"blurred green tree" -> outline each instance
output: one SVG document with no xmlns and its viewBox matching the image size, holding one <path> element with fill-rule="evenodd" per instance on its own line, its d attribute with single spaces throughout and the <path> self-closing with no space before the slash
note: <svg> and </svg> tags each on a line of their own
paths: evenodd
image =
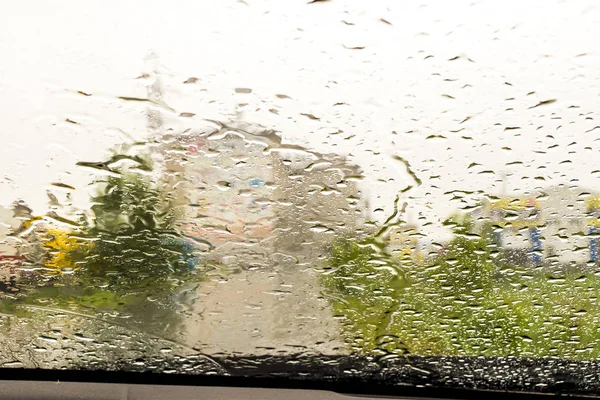
<svg viewBox="0 0 600 400">
<path fill-rule="evenodd" d="M 168 197 L 166 201 L 149 177 L 126 170 L 118 170 L 118 176 L 109 176 L 103 181 L 97 182 L 98 192 L 92 199 L 93 220 L 85 222 L 85 236 L 93 242 L 84 261 L 80 276 L 94 286 L 105 287 L 115 290 L 165 289 L 177 283 L 177 279 L 186 277 L 190 271 L 190 259 L 193 255 L 189 244 L 172 227 L 178 216 L 175 208 L 171 206 Z"/>
</svg>

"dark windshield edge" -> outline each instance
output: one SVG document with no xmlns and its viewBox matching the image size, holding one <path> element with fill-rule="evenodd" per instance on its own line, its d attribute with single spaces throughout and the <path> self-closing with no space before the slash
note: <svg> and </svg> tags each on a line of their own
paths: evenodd
<svg viewBox="0 0 600 400">
<path fill-rule="evenodd" d="M 1 375 L 5 381 L 46 381 L 189 386 L 224 386 L 233 387 L 324 390 L 347 395 L 368 395 L 390 397 L 414 397 L 458 399 L 479 399 L 483 396 L 489 399 L 504 398 L 509 395 L 511 399 L 546 398 L 552 396 L 578 398 L 596 397 L 598 387 L 589 384 L 589 380 L 600 375 L 597 371 L 600 363 L 549 359 L 490 358 L 476 357 L 407 357 L 391 360 L 378 360 L 371 357 L 349 356 L 313 357 L 302 355 L 292 356 L 211 357 L 222 368 L 218 374 L 207 372 L 193 373 L 178 371 L 180 365 L 164 361 L 138 360 L 93 366 L 89 369 L 67 370 L 0 368 Z M 506 374 L 499 374 L 499 367 L 503 364 L 509 366 L 510 378 L 506 379 Z M 152 369 L 144 371 L 136 367 L 141 361 Z M 493 382 L 494 376 L 504 375 L 504 380 Z M 544 371 L 538 375 L 531 374 L 532 369 Z M 383 364 L 380 370 L 368 367 Z M 588 386 L 578 385 L 587 380 Z M 464 383 L 465 378 L 471 382 Z"/>
</svg>

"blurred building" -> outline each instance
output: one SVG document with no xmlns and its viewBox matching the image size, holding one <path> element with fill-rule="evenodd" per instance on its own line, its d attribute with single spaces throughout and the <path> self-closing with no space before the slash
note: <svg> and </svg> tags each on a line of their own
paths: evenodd
<svg viewBox="0 0 600 400">
<path fill-rule="evenodd" d="M 162 157 L 160 164 L 164 166 L 161 179 L 168 188 L 167 193 L 183 218 L 178 228 L 185 236 L 205 247 L 206 253 L 210 259 L 227 264 L 235 264 L 246 267 L 281 263 L 285 259 L 301 262 L 313 262 L 323 257 L 326 247 L 337 235 L 360 235 L 365 218 L 366 208 L 357 184 L 361 174 L 361 170 L 338 155 L 324 155 L 294 146 L 283 145 L 279 136 L 269 131 L 250 132 L 226 127 L 212 131 L 193 134 L 164 136 L 163 144 L 153 150 Z"/>
<path fill-rule="evenodd" d="M 225 130 L 199 134 L 165 136 L 162 145 L 154 150 L 155 154 L 161 154 L 162 158 L 158 164 L 163 168 L 160 180 L 166 185 L 165 196 L 172 196 L 168 200 L 178 211 L 178 231 L 204 248 L 205 254 L 213 260 L 226 263 L 237 263 L 236 257 L 242 257 L 247 264 L 263 263 L 265 252 L 261 244 L 273 234 L 275 218 L 272 202 L 274 156 L 265 152 L 272 144 L 268 136 L 251 136 L 245 132 Z"/>
<path fill-rule="evenodd" d="M 366 205 L 357 184 L 362 172 L 357 166 L 349 164 L 344 157 L 333 154 L 322 154 L 302 149 L 291 149 L 281 148 L 273 152 L 276 161 L 273 166 L 273 211 L 276 215 L 273 246 L 278 252 L 293 255 L 299 263 L 317 263 L 327 257 L 329 246 L 336 237 L 360 237 L 364 235 L 364 224 L 366 220 Z"/>
<path fill-rule="evenodd" d="M 476 221 L 476 230 L 481 230 L 485 223 L 494 226 L 494 241 L 497 246 L 510 256 L 513 263 L 530 262 L 538 264 L 578 265 L 598 261 L 598 240 L 596 236 L 599 227 L 600 203 L 597 196 L 582 188 L 560 185 L 526 196 L 506 196 L 494 201 L 485 200 L 481 207 L 470 213 L 471 218 Z"/>
</svg>

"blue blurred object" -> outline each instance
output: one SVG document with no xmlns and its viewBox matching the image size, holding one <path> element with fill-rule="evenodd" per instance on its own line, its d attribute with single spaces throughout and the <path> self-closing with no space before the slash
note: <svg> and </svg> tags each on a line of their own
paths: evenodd
<svg viewBox="0 0 600 400">
<path fill-rule="evenodd" d="M 530 238 L 531 242 L 531 255 L 532 261 L 536 264 L 540 264 L 542 261 L 542 255 L 540 254 L 542 249 L 542 245 L 541 234 L 538 228 L 533 227 L 529 229 Z"/>
<path fill-rule="evenodd" d="M 196 252 L 200 249 L 199 243 L 207 244 L 211 247 L 210 243 L 202 240 L 189 237 L 180 237 L 168 236 L 163 239 L 163 244 L 168 248 L 172 248 L 177 251 L 181 251 L 180 257 L 185 263 L 185 267 L 189 270 L 193 270 L 198 264 L 200 260 Z"/>
<path fill-rule="evenodd" d="M 264 186 L 264 182 L 262 179 L 258 178 L 254 178 L 249 181 L 249 186 L 254 188 L 258 188 Z"/>
<path fill-rule="evenodd" d="M 595 262 L 599 261 L 598 260 L 599 238 L 597 237 L 591 237 L 590 240 L 589 245 L 590 257 L 590 261 Z M 590 227 L 589 230 L 589 234 L 596 234 L 600 233 L 600 229 L 597 227 Z"/>
</svg>

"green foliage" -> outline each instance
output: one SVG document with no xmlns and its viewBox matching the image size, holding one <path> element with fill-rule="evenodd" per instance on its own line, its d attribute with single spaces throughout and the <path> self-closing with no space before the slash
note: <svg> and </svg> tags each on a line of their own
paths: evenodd
<svg viewBox="0 0 600 400">
<path fill-rule="evenodd" d="M 21 302 L 22 305 L 53 306 L 51 307 L 68 309 L 73 307 L 77 308 L 90 309 L 97 311 L 112 311 L 135 306 L 140 304 L 146 300 L 145 295 L 141 293 L 121 294 L 109 290 L 92 287 L 85 287 L 77 285 L 63 286 L 56 285 L 50 286 L 40 287 L 29 295 L 25 301 Z"/>
<path fill-rule="evenodd" d="M 149 299 L 158 308 L 169 307 L 170 297 L 178 288 L 198 282 L 203 278 L 194 254 L 195 246 L 176 233 L 174 226 L 179 216 L 176 209 L 168 194 L 161 190 L 150 178 L 130 170 L 114 170 L 117 174 L 95 182 L 96 194 L 91 198 L 93 218 L 82 217 L 81 224 L 76 230 L 65 230 L 49 227 L 40 234 L 48 254 L 43 272 L 20 281 L 21 291 L 17 303 L 23 305 L 45 305 L 56 307 L 92 308 L 98 310 L 150 310 Z"/>
<path fill-rule="evenodd" d="M 423 265 L 413 265 L 404 272 L 405 285 L 398 285 L 393 273 L 381 272 L 377 265 L 387 264 L 385 271 L 398 270 L 386 256 L 369 246 L 356 243 L 337 244 L 333 249 L 330 261 L 331 270 L 326 272 L 324 282 L 329 289 L 334 309 L 345 318 L 344 336 L 355 351 L 366 353 L 405 353 L 435 355 L 555 357 L 578 359 L 594 359 L 600 357 L 600 277 L 595 272 L 557 271 L 551 272 L 535 271 L 533 266 L 503 265 L 497 256 L 497 249 L 492 239 L 493 225 L 484 225 L 477 235 L 473 233 L 473 223 L 467 219 L 455 218 L 446 222 L 453 227 L 454 237 L 438 257 Z"/>
<path fill-rule="evenodd" d="M 120 176 L 109 176 L 106 181 L 95 182 L 99 188 L 97 195 L 92 197 L 93 206 L 91 207 L 94 217 L 92 232 L 128 233 L 135 233 L 143 231 L 165 231 L 170 229 L 177 215 L 169 203 L 168 198 L 164 201 L 161 191 L 154 186 L 149 178 L 137 173 L 126 171 L 118 171 Z"/>
<path fill-rule="evenodd" d="M 384 339 L 390 315 L 399 304 L 397 292 L 405 284 L 398 270 L 383 258 L 378 256 L 378 248 L 374 240 L 366 240 L 358 242 L 347 239 L 339 239 L 334 244 L 327 269 L 323 276 L 323 283 L 334 300 L 333 304 L 336 313 L 346 316 L 345 321 L 344 337 L 358 352 L 367 352 L 376 349 L 379 342 Z"/>
<path fill-rule="evenodd" d="M 493 336 L 495 325 L 490 323 L 489 318 L 485 315 L 489 296 L 496 290 L 496 266 L 491 257 L 491 253 L 494 248 L 489 239 L 490 227 L 486 227 L 478 235 L 470 233 L 472 225 L 470 220 L 454 221 L 455 237 L 449 242 L 443 254 L 424 266 L 414 266 L 407 274 L 408 286 L 402 294 L 401 304 L 394 318 L 395 324 L 391 332 L 400 335 L 411 352 L 422 354 L 479 354 L 481 346 L 478 342 L 487 340 Z"/>
<path fill-rule="evenodd" d="M 162 193 L 146 178 L 139 174 L 123 171 L 119 176 L 108 178 L 97 195 L 92 198 L 93 203 L 92 210 L 95 217 L 92 224 L 89 224 L 85 236 L 94 241 L 80 270 L 79 277 L 86 280 L 88 284 L 113 290 L 164 289 L 189 273 L 188 262 L 192 256 L 186 242 L 173 231 L 172 226 L 176 218 L 174 210 L 167 201 L 162 200 Z"/>
</svg>

